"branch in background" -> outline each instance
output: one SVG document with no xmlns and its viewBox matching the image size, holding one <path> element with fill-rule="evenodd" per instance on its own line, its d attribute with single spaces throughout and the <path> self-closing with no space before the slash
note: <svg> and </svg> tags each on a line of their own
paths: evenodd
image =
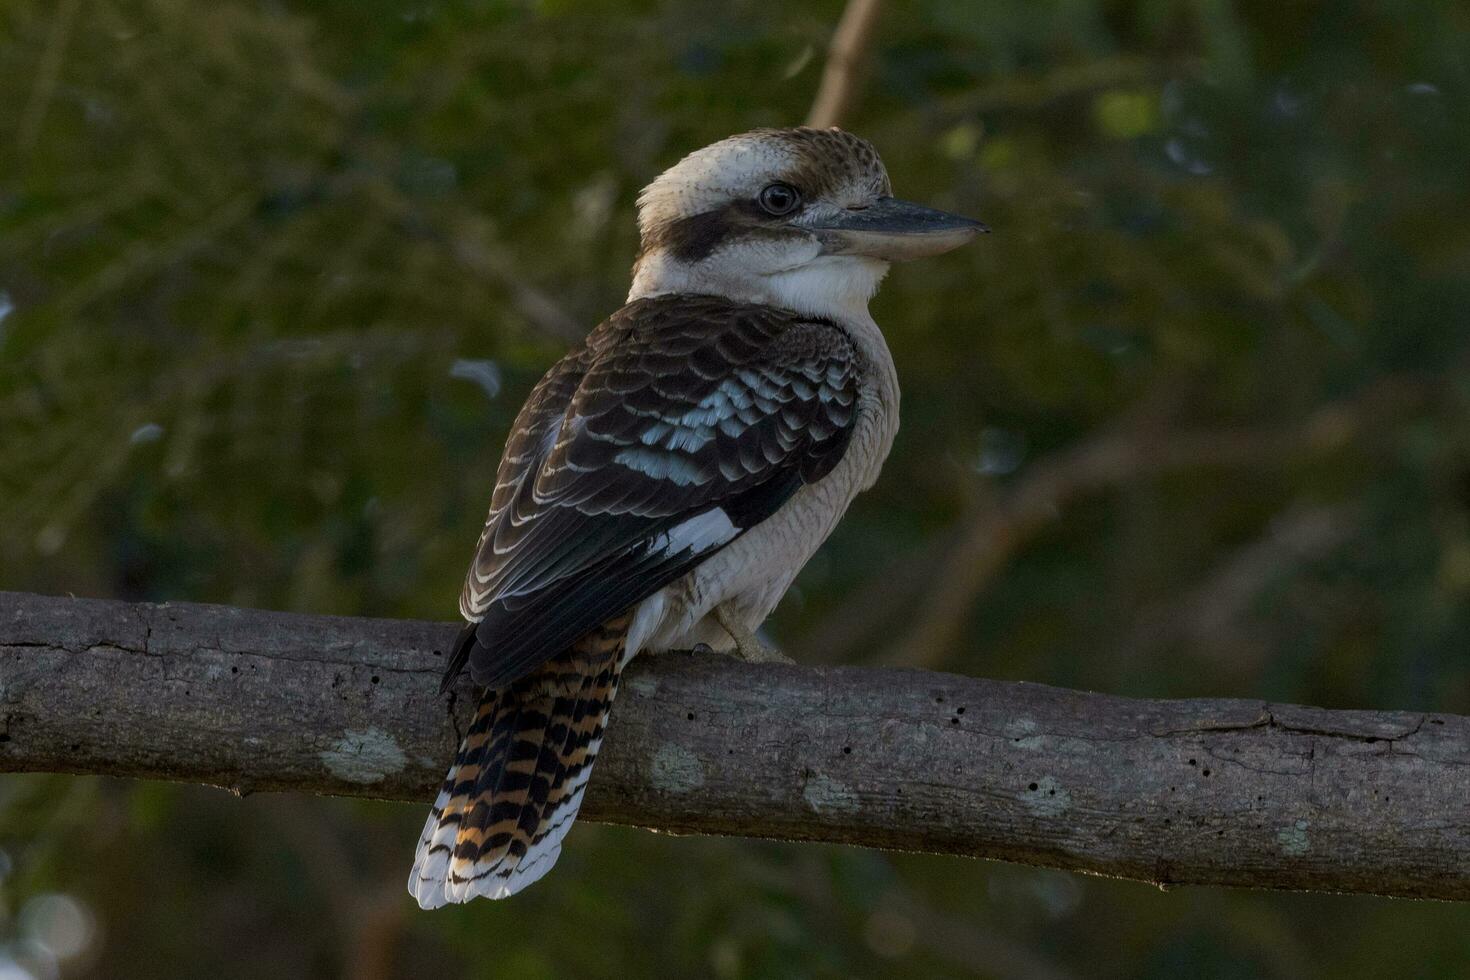
<svg viewBox="0 0 1470 980">
<path fill-rule="evenodd" d="M 990 113 L 1035 111 L 1062 100 L 1087 96 L 1111 88 L 1160 85 L 1169 78 L 1196 76 L 1204 69 L 1199 60 L 1183 60 L 1161 65 L 1157 60 L 1127 56 L 1118 56 L 1070 65 L 1055 66 L 1040 74 L 1029 75 L 1012 73 L 961 94 L 940 98 L 931 108 L 933 118 L 940 123 L 949 123 Z"/>
<path fill-rule="evenodd" d="M 1279 428 L 1167 432 L 1150 412 L 1140 422 L 1101 434 L 1077 448 L 1052 455 L 1036 463 L 1003 495 L 982 504 L 950 538 L 958 540 L 925 584 L 913 625 L 882 658 L 887 663 L 929 667 L 942 663 L 953 650 L 978 597 L 1023 544 L 1054 523 L 1061 509 L 1082 496 L 1182 469 L 1207 467 L 1229 469 L 1269 464 L 1283 466 L 1349 447 L 1368 427 L 1401 417 L 1427 399 L 1423 386 L 1396 379 L 1379 383 L 1357 400 L 1325 406 L 1298 423 Z"/>
<path fill-rule="evenodd" d="M 366 188 L 388 213 L 444 243 L 460 266 L 470 272 L 499 283 L 507 292 L 513 306 L 530 325 L 546 335 L 567 343 L 577 343 L 584 339 L 590 328 L 571 315 L 551 295 L 532 284 L 518 266 L 510 251 L 498 238 L 490 221 L 472 214 L 460 214 L 449 222 L 449 227 L 440 227 L 407 196 L 380 177 L 374 176 L 367 181 Z"/>
<path fill-rule="evenodd" d="M 860 73 L 868 54 L 881 8 L 881 0 L 848 0 L 834 34 L 817 93 L 805 124 L 818 129 L 839 126 L 847 118 L 856 100 Z"/>
<path fill-rule="evenodd" d="M 499 282 L 507 291 L 514 308 L 536 329 L 556 339 L 569 343 L 578 343 L 586 337 L 590 327 L 573 316 L 548 293 L 532 284 L 517 265 L 508 248 L 498 241 L 489 222 L 470 215 L 463 215 L 456 220 L 449 232 L 453 253 L 459 263 L 468 270 Z"/>
<path fill-rule="evenodd" d="M 1275 582 L 1282 581 L 1306 563 L 1316 562 L 1348 542 L 1359 525 L 1359 515 L 1352 506 L 1316 507 L 1297 505 L 1274 517 L 1260 537 L 1234 552 L 1209 572 L 1200 584 L 1183 595 L 1146 612 L 1123 644 L 1119 656 L 1136 661 L 1146 651 L 1177 644 L 1188 650 L 1192 659 L 1229 665 L 1238 677 L 1255 678 L 1263 666 L 1270 639 L 1263 628 L 1247 620 L 1253 604 Z"/>
<path fill-rule="evenodd" d="M 1470 829 L 1465 816 L 1470 718 L 1405 712 L 1336 711 L 1235 700 L 1147 701 L 909 670 L 748 665 L 717 657 L 674 654 L 641 660 L 629 670 L 584 812 L 589 819 L 682 832 L 821 841 L 992 858 L 1149 881 L 1354 892 L 1470 900 Z M 284 614 L 216 606 L 139 604 L 0 593 L 0 771 L 56 771 L 189 780 L 249 790 L 282 790 L 410 800 L 429 805 L 472 706 L 468 686 L 458 687 L 453 718 L 434 692 L 455 625 Z"/>
<path fill-rule="evenodd" d="M 22 155 L 29 155 L 35 146 L 45 119 L 46 113 L 57 92 L 67 44 L 80 5 L 79 0 L 62 0 L 57 5 L 31 92 L 21 116 L 15 142 Z"/>
<path fill-rule="evenodd" d="M 801 662 L 811 664 L 833 664 L 851 662 L 854 654 L 876 635 L 882 635 L 885 625 L 893 622 L 915 601 L 947 554 L 951 542 L 949 535 L 934 535 L 907 554 L 895 556 L 845 595 L 834 609 L 826 613 L 791 645 L 790 652 Z"/>
</svg>

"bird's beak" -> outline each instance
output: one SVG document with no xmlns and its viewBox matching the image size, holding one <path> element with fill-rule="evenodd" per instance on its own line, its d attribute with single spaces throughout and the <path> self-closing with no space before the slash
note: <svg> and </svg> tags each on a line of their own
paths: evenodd
<svg viewBox="0 0 1470 980">
<path fill-rule="evenodd" d="M 812 214 L 808 228 L 822 244 L 824 254 L 841 255 L 860 255 L 891 262 L 902 261 L 941 254 L 967 243 L 978 233 L 989 232 L 989 228 L 979 221 L 894 198 L 884 197 L 861 209 L 825 209 L 820 213 Z"/>
</svg>

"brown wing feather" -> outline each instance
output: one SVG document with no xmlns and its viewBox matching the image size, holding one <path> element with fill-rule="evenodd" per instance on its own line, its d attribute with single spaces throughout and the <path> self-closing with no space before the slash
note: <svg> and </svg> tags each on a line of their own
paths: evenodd
<svg viewBox="0 0 1470 980">
<path fill-rule="evenodd" d="M 681 296 L 638 301 L 619 311 L 543 378 L 517 420 L 493 495 L 491 512 L 461 598 L 461 610 L 478 625 L 450 666 L 456 671 L 466 658 L 477 682 L 495 686 L 511 683 L 591 629 L 650 595 L 774 512 L 797 488 L 825 476 L 845 450 L 855 416 L 859 365 L 851 340 L 839 327 L 787 312 L 708 297 Z"/>
</svg>

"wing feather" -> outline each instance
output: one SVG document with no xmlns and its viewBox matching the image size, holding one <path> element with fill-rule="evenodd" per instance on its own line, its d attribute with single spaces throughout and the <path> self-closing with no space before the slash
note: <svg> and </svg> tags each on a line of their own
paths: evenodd
<svg viewBox="0 0 1470 980">
<path fill-rule="evenodd" d="M 848 335 L 832 324 L 769 308 L 687 295 L 636 301 L 614 315 L 543 378 L 518 417 L 502 461 L 487 522 L 461 596 L 461 610 L 476 626 L 450 664 L 451 677 L 467 659 L 475 682 L 496 688 L 514 681 L 591 630 L 681 576 L 779 508 L 802 485 L 825 477 L 845 450 L 855 421 L 860 364 Z"/>
</svg>

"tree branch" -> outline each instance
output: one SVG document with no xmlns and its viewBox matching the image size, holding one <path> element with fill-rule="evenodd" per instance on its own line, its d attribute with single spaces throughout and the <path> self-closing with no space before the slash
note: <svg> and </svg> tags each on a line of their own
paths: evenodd
<svg viewBox="0 0 1470 980">
<path fill-rule="evenodd" d="M 671 831 L 834 842 L 985 857 L 1151 881 L 1357 892 L 1470 900 L 1470 718 L 1405 712 L 1333 711 L 1242 700 L 1148 701 L 910 670 L 752 666 L 714 657 L 676 654 L 639 660 L 629 671 L 585 809 L 586 818 Z M 469 687 L 458 687 L 452 713 L 434 694 L 454 627 L 449 624 L 311 616 L 187 604 L 158 605 L 0 593 L 0 771 L 59 771 L 198 781 L 245 790 L 277 790 L 430 801 L 470 708 Z"/>
<path fill-rule="evenodd" d="M 848 0 L 835 31 L 818 90 L 805 124 L 818 129 L 842 125 L 856 100 L 860 70 L 867 56 L 881 9 L 881 0 Z"/>
<path fill-rule="evenodd" d="M 882 657 L 886 663 L 927 668 L 941 666 L 962 634 L 975 601 L 1011 559 L 1031 539 L 1055 522 L 1062 508 L 1084 495 L 1183 469 L 1205 467 L 1224 469 L 1292 464 L 1345 449 L 1361 449 L 1365 431 L 1397 421 L 1425 404 L 1431 394 L 1420 381 L 1396 376 L 1379 382 L 1354 399 L 1322 406 L 1300 421 L 1282 427 L 1171 431 L 1148 405 L 1138 418 L 1098 434 L 1077 447 L 1052 454 L 1035 463 L 1003 493 L 981 503 L 950 537 L 954 542 L 946 556 L 933 563 L 911 625 Z"/>
</svg>

